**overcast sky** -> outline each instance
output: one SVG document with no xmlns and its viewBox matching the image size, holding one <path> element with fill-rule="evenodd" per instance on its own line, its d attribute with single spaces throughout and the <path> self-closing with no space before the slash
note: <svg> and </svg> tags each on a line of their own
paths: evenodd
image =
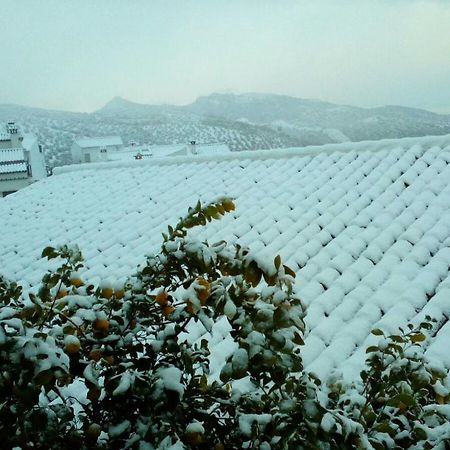
<svg viewBox="0 0 450 450">
<path fill-rule="evenodd" d="M 198 96 L 216 92 L 269 92 L 363 106 L 398 104 L 450 113 L 450 0 L 142 0 L 0 0 L 0 102 L 78 111 L 94 111 L 116 95 L 141 103 L 189 103 Z"/>
</svg>

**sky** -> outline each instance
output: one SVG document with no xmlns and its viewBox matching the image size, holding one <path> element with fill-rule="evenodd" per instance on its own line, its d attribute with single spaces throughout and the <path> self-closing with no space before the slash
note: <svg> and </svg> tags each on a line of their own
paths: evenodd
<svg viewBox="0 0 450 450">
<path fill-rule="evenodd" d="M 98 109 L 116 95 L 141 103 L 188 104 L 200 96 L 215 92 L 228 93 L 263 92 L 319 99 L 336 103 L 370 107 L 393 104 L 429 109 L 437 112 L 450 113 L 450 0 L 94 0 L 0 0 L 0 103 L 12 103 L 47 108 L 89 112 Z"/>
</svg>

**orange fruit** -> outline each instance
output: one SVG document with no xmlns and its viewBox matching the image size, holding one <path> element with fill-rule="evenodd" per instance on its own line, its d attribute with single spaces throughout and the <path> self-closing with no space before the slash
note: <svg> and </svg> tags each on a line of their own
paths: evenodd
<svg viewBox="0 0 450 450">
<path fill-rule="evenodd" d="M 124 289 L 117 289 L 119 290 L 115 290 L 115 295 L 116 299 L 122 299 L 124 296 Z"/>
<path fill-rule="evenodd" d="M 104 319 L 95 319 L 92 325 L 94 329 L 94 330 L 99 331 L 104 331 L 102 332 L 108 331 L 110 324 L 108 320 Z"/>
<path fill-rule="evenodd" d="M 79 340 L 74 336 L 69 335 L 66 337 L 65 348 L 66 353 L 70 354 L 74 354 L 79 352 L 81 345 Z"/>
<path fill-rule="evenodd" d="M 59 289 L 56 295 L 56 298 L 60 299 L 66 296 L 67 296 L 67 290 L 63 289 Z"/>
<path fill-rule="evenodd" d="M 199 278 L 195 281 L 203 288 L 196 288 L 196 292 L 202 306 L 205 305 L 210 295 L 210 284 L 206 279 L 202 278 Z"/>
<path fill-rule="evenodd" d="M 96 442 L 98 439 L 101 433 L 101 426 L 98 424 L 94 423 L 90 425 L 89 426 L 86 431 L 86 438 L 91 442 Z"/>
<path fill-rule="evenodd" d="M 89 354 L 89 358 L 94 361 L 96 362 L 100 360 L 102 355 L 102 350 L 98 349 L 93 349 Z"/>
<path fill-rule="evenodd" d="M 203 443 L 205 438 L 203 434 L 199 432 L 189 432 L 189 431 L 185 433 L 185 437 L 186 441 L 188 444 L 196 446 Z"/>
<path fill-rule="evenodd" d="M 162 311 L 163 315 L 168 316 L 176 309 L 171 305 L 168 304 L 162 307 Z"/>
<path fill-rule="evenodd" d="M 108 299 L 110 299 L 113 295 L 113 289 L 110 287 L 105 287 L 101 289 L 101 297 Z"/>
<path fill-rule="evenodd" d="M 80 278 L 76 277 L 72 278 L 70 280 L 71 285 L 78 288 L 84 285 L 84 283 Z"/>
<path fill-rule="evenodd" d="M 195 314 L 194 307 L 194 305 L 192 301 L 191 300 L 187 300 L 185 310 L 190 314 Z"/>
<path fill-rule="evenodd" d="M 74 354 L 78 352 L 80 349 L 80 345 L 78 344 L 69 343 L 71 344 L 66 344 L 65 347 L 66 352 L 70 354 Z"/>
<path fill-rule="evenodd" d="M 165 290 L 161 291 L 156 295 L 155 300 L 159 305 L 164 306 L 168 304 L 168 294 Z"/>
</svg>

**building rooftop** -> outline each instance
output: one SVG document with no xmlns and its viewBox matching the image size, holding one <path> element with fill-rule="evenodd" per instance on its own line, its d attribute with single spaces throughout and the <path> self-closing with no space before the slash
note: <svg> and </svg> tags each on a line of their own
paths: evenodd
<svg viewBox="0 0 450 450">
<path fill-rule="evenodd" d="M 122 137 L 118 136 L 107 136 L 103 137 L 81 138 L 74 141 L 82 148 L 86 148 L 102 146 L 114 146 L 123 145 Z"/>
<path fill-rule="evenodd" d="M 246 245 L 263 265 L 278 255 L 297 273 L 296 290 L 307 306 L 306 324 L 309 330 L 302 353 L 306 368 L 323 377 L 333 370 L 342 371 L 345 377 L 355 377 L 363 365 L 366 347 L 379 338 L 370 334 L 371 329 L 380 328 L 392 334 L 407 323 L 421 321 L 427 314 L 439 320 L 434 335 L 427 345 L 427 357 L 435 364 L 450 368 L 450 321 L 450 135 L 444 136 L 328 145 L 317 147 L 166 158 L 155 161 L 137 161 L 74 165 L 56 169 L 56 174 L 1 200 L 0 266 L 3 274 L 30 287 L 40 280 L 50 263 L 39 256 L 46 245 L 78 244 L 86 260 L 83 277 L 94 284 L 106 279 L 124 281 L 148 255 L 158 250 L 162 233 L 200 199 L 206 203 L 224 195 L 235 199 L 236 210 L 202 229 L 192 229 L 192 234 L 212 242 L 221 240 Z"/>
<path fill-rule="evenodd" d="M 126 147 L 122 150 L 108 154 L 108 160 L 113 161 L 128 161 L 137 159 L 160 158 L 171 156 L 186 156 L 190 154 L 199 155 L 211 155 L 231 152 L 226 144 L 218 143 L 211 143 L 209 144 L 197 144 L 194 146 L 190 144 L 177 144 L 155 145 L 137 145 Z M 139 154 L 140 158 L 136 158 Z"/>
<path fill-rule="evenodd" d="M 4 164 L 0 164 L 0 174 L 6 174 L 21 173 L 26 174 L 28 173 L 27 168 L 27 166 L 25 162 L 19 162 L 21 163 Z"/>
<path fill-rule="evenodd" d="M 9 148 L 7 149 L 0 149 L 0 164 L 3 163 L 8 163 L 20 161 L 24 161 L 24 153 L 22 148 Z"/>
</svg>

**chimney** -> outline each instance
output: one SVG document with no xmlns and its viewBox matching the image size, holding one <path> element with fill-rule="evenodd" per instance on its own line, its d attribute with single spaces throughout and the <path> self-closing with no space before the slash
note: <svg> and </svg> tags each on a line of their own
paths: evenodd
<svg viewBox="0 0 450 450">
<path fill-rule="evenodd" d="M 22 147 L 23 136 L 20 134 L 17 126 L 14 121 L 10 121 L 8 122 L 7 123 L 7 131 L 11 140 L 11 147 L 14 148 L 18 148 Z"/>
<path fill-rule="evenodd" d="M 197 153 L 196 142 L 197 141 L 193 140 L 191 142 L 190 140 L 189 150 L 189 154 L 194 155 L 198 154 Z"/>
</svg>

